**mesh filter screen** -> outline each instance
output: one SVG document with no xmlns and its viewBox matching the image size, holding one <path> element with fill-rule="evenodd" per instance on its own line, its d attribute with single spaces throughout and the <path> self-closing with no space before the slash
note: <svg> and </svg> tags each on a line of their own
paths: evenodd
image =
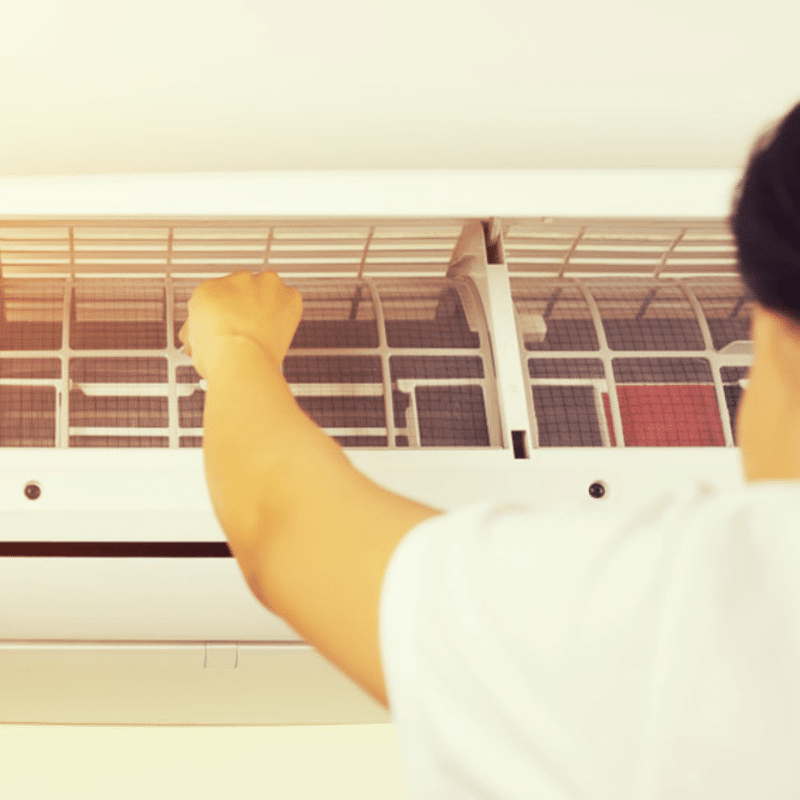
<svg viewBox="0 0 800 800">
<path fill-rule="evenodd" d="M 585 447 L 616 446 L 620 432 L 625 446 L 725 446 L 727 440 L 736 445 L 735 419 L 750 358 L 729 345 L 748 340 L 752 301 L 737 276 L 718 277 L 710 279 L 648 279 L 614 278 L 577 280 L 569 278 L 512 278 L 520 350 L 530 379 L 530 399 L 539 447 Z"/>
<path fill-rule="evenodd" d="M 117 279 L 111 282 L 107 279 L 77 279 L 72 288 L 72 301 L 70 309 L 70 347 L 74 350 L 146 350 L 165 349 L 167 345 L 166 312 L 166 295 L 163 281 L 127 279 Z"/>
<path fill-rule="evenodd" d="M 188 357 L 179 351 L 178 332 L 186 319 L 188 299 L 203 277 L 136 275 L 90 277 L 14 277 L 1 280 L 0 353 L 0 446 L 121 447 L 201 447 L 205 388 Z M 286 280 L 300 290 L 304 301 L 303 316 L 284 364 L 284 374 L 301 408 L 336 440 L 347 447 L 485 447 L 499 444 L 497 404 L 490 372 L 489 344 L 483 320 L 469 283 L 446 279 L 290 279 Z M 102 242 L 83 242 L 102 248 Z"/>
<path fill-rule="evenodd" d="M 0 446 L 9 447 L 53 447 L 56 442 L 56 409 L 55 388 L 43 386 L 18 386 L 0 385 L 0 408 L 2 408 L 2 425 L 0 429 Z"/>
<path fill-rule="evenodd" d="M 205 388 L 177 340 L 191 293 L 201 280 L 241 269 L 276 269 L 304 295 L 304 313 L 283 370 L 301 408 L 347 447 L 483 447 L 501 445 L 500 416 L 488 331 L 474 288 L 466 279 L 443 279 L 460 248 L 466 220 L 152 220 L 6 221 L 0 233 L 0 447 L 201 447 Z M 545 219 L 495 220 L 491 256 L 504 262 L 511 281 L 521 355 L 531 388 L 528 396 L 533 446 L 566 447 L 649 446 L 734 446 L 736 415 L 751 359 L 747 346 L 752 303 L 735 274 L 735 247 L 724 221 L 551 220 Z"/>
<path fill-rule="evenodd" d="M 60 349 L 62 345 L 65 282 L 58 279 L 47 279 L 35 280 L 20 278 L 2 281 L 2 291 L 0 295 L 0 320 L 2 324 L 2 337 L 0 337 L 0 350 L 5 351 L 38 350 L 53 350 Z"/>
</svg>

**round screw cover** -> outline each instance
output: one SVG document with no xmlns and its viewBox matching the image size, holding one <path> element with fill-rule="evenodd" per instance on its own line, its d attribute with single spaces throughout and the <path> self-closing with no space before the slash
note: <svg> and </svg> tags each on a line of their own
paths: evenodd
<svg viewBox="0 0 800 800">
<path fill-rule="evenodd" d="M 605 496 L 606 490 L 605 485 L 601 482 L 593 482 L 590 486 L 588 491 L 590 496 L 595 499 L 600 499 Z"/>
</svg>

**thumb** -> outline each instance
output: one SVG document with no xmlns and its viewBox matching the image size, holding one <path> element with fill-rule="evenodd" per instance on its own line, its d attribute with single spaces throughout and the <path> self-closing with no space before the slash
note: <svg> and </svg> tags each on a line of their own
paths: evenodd
<svg viewBox="0 0 800 800">
<path fill-rule="evenodd" d="M 191 358 L 191 349 L 189 343 L 188 331 L 188 327 L 189 323 L 187 319 L 182 326 L 178 333 L 178 337 L 183 346 L 184 352 Z"/>
</svg>

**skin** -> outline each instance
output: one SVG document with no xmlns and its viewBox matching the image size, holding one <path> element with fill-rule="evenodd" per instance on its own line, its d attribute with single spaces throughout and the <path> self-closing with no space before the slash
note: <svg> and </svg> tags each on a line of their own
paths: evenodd
<svg viewBox="0 0 800 800">
<path fill-rule="evenodd" d="M 299 294 L 282 283 L 275 274 L 240 272 L 201 284 L 190 299 L 188 319 L 178 335 L 207 385 L 204 415 L 204 459 L 207 484 L 214 511 L 249 587 L 263 604 L 288 622 L 299 634 L 384 706 L 388 706 L 378 638 L 379 601 L 384 572 L 396 547 L 411 527 L 441 512 L 384 489 L 356 470 L 338 445 L 326 435 L 299 409 L 279 369 L 300 319 L 302 302 Z"/>
<path fill-rule="evenodd" d="M 299 409 L 279 369 L 301 317 L 301 295 L 284 285 L 274 273 L 240 272 L 199 285 L 188 304 L 188 318 L 178 336 L 207 385 L 204 418 L 204 459 L 207 485 L 214 510 L 250 590 L 266 607 L 286 620 L 294 629 L 381 704 L 388 705 L 378 637 L 379 600 L 384 574 L 395 548 L 412 527 L 442 512 L 384 489 L 356 470 L 338 445 L 328 437 Z M 756 353 L 736 422 L 746 481 L 800 479 L 800 327 L 757 305 L 750 325 Z"/>
<path fill-rule="evenodd" d="M 749 383 L 739 407 L 737 418 L 737 441 L 741 451 L 744 475 L 747 482 L 800 480 L 800 327 L 778 314 L 756 303 L 751 322 L 751 338 L 754 342 L 754 357 L 749 376 Z"/>
</svg>

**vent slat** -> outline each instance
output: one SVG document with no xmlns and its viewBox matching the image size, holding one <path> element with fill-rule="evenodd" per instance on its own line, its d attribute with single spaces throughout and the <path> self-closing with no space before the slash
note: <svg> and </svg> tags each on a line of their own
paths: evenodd
<svg viewBox="0 0 800 800">
<path fill-rule="evenodd" d="M 27 222 L 0 227 L 0 266 L 6 276 L 29 274 L 63 274 L 74 268 L 85 274 L 150 272 L 195 273 L 271 268 L 285 272 L 362 274 L 404 271 L 444 275 L 466 221 L 442 220 L 440 225 L 427 220 L 358 222 L 345 220 L 327 221 L 302 220 L 259 224 L 248 221 L 172 221 L 132 220 L 128 221 L 76 220 L 64 226 L 42 226 Z"/>
<path fill-rule="evenodd" d="M 515 273 L 546 268 L 570 271 L 612 270 L 615 264 L 623 271 L 657 269 L 662 272 L 693 272 L 729 270 L 736 269 L 736 247 L 726 221 L 688 220 L 684 222 L 643 220 L 638 222 L 613 220 L 606 221 L 588 220 L 582 225 L 563 221 L 562 220 L 508 220 L 504 226 L 504 247 L 509 270 Z"/>
</svg>

